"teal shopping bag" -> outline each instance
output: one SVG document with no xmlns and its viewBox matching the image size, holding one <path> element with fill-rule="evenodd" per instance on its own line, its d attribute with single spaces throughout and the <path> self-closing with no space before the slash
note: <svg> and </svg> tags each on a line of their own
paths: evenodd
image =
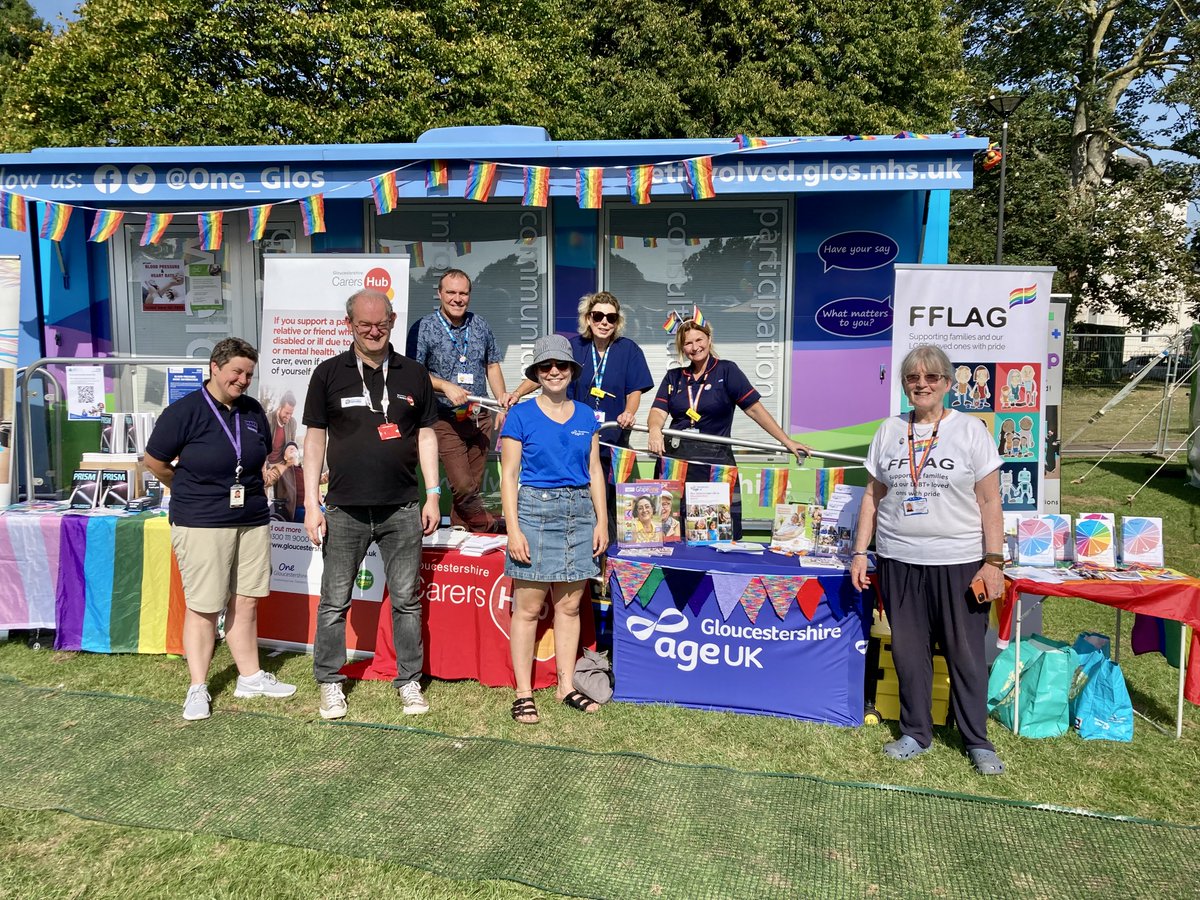
<svg viewBox="0 0 1200 900">
<path fill-rule="evenodd" d="M 1086 682 L 1073 706 L 1073 723 L 1082 738 L 1090 740 L 1103 740 L 1132 742 L 1134 727 L 1132 702 L 1119 665 L 1103 657 L 1089 674 Z"/>
<path fill-rule="evenodd" d="M 1077 653 L 1070 645 L 1035 634 L 1021 641 L 1020 706 L 1020 734 L 1025 737 L 1038 738 L 1059 736 L 1070 728 L 1070 692 L 1079 666 Z M 988 683 L 988 712 L 1008 729 L 1013 729 L 1016 696 L 1015 681 L 1016 645 L 1011 643 L 994 661 Z"/>
</svg>

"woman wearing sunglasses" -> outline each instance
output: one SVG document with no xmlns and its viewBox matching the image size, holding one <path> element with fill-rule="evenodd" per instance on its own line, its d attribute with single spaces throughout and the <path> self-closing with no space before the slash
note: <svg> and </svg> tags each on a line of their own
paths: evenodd
<svg viewBox="0 0 1200 900">
<path fill-rule="evenodd" d="M 514 599 L 509 641 L 517 690 L 510 715 L 519 724 L 536 724 L 539 720 L 532 694 L 532 674 L 537 623 L 548 589 L 554 610 L 554 639 L 558 685 L 556 698 L 577 711 L 594 713 L 599 704 L 573 688 L 575 663 L 579 650 L 579 609 L 586 580 L 600 574 L 596 559 L 607 547 L 608 536 L 603 475 L 599 457 L 598 422 L 589 407 L 567 395 L 581 368 L 567 339 L 557 334 L 540 337 L 534 345 L 534 360 L 525 371 L 526 379 L 537 381 L 542 393 L 532 402 L 513 405 L 501 432 L 501 496 L 509 538 L 505 574 L 514 579 Z"/>
<path fill-rule="evenodd" d="M 990 603 L 1003 591 L 1003 530 L 999 480 L 1000 458 L 986 422 L 944 406 L 950 386 L 951 361 L 940 348 L 924 344 L 909 352 L 899 368 L 910 411 L 885 420 L 873 437 L 866 462 L 870 480 L 861 506 L 850 571 L 853 583 L 860 591 L 868 586 L 867 547 L 874 533 L 878 558 L 878 584 L 892 632 L 894 661 L 899 685 L 901 738 L 885 745 L 883 753 L 895 760 L 908 760 L 928 750 L 932 743 L 932 646 L 935 641 L 945 655 L 952 687 L 951 706 L 970 760 L 979 775 L 1002 774 L 1003 766 L 986 734 L 988 672 L 984 653 Z"/>
<path fill-rule="evenodd" d="M 598 423 L 618 422 L 622 430 L 618 432 L 606 431 L 603 438 L 606 443 L 629 447 L 630 427 L 635 423 L 643 393 L 653 388 L 653 380 L 644 353 L 638 344 L 624 337 L 625 318 L 618 298 L 605 290 L 583 296 L 578 307 L 579 334 L 570 338 L 573 359 L 580 365 L 580 373 L 567 394 L 591 409 Z M 609 537 L 616 537 L 615 488 L 610 483 L 607 489 Z M 610 481 L 611 455 L 608 449 L 601 447 L 601 461 L 606 482 Z M 539 386 L 531 379 L 525 379 L 516 392 L 518 398 L 533 392 Z"/>
</svg>

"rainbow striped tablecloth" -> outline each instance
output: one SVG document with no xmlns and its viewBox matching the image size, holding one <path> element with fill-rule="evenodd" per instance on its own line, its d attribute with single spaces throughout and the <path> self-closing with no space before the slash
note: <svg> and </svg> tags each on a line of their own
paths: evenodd
<svg viewBox="0 0 1200 900">
<path fill-rule="evenodd" d="M 120 516 L 30 515 L 10 512 L 0 517 L 0 627 L 56 627 L 55 649 L 111 653 L 182 653 L 183 590 L 171 547 L 169 525 L 165 515 Z"/>
</svg>

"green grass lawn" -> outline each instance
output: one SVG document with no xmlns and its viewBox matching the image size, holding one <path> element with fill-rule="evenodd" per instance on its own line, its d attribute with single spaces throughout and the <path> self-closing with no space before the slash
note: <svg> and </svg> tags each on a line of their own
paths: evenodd
<svg viewBox="0 0 1200 900">
<path fill-rule="evenodd" d="M 1079 435 L 1074 444 L 1137 447 L 1147 447 L 1156 445 L 1164 402 L 1164 386 L 1160 381 L 1140 384 L 1123 400 L 1090 426 L 1088 421 L 1124 387 L 1119 384 L 1097 387 L 1065 386 L 1063 392 L 1060 438 L 1066 443 Z M 1188 406 L 1189 396 L 1186 386 L 1179 386 L 1170 400 L 1166 446 L 1173 449 L 1184 442 L 1189 432 Z"/>
<path fill-rule="evenodd" d="M 552 690 L 538 693 L 543 725 L 533 728 L 515 725 L 508 716 L 511 693 L 470 682 L 435 682 L 428 691 L 433 710 L 419 722 L 422 727 L 454 735 L 477 735 L 601 751 L 637 752 L 668 761 L 713 764 L 751 771 L 804 773 L 836 781 L 886 783 L 1058 805 L 1200 825 L 1200 795 L 1194 788 L 1200 773 L 1200 711 L 1185 704 L 1184 738 L 1172 737 L 1177 673 L 1157 654 L 1133 658 L 1127 643 L 1130 616 L 1125 617 L 1126 650 L 1120 660 L 1137 707 L 1171 729 L 1168 737 L 1138 719 L 1133 744 L 1085 742 L 1072 735 L 1041 741 L 1018 738 L 993 722 L 989 732 L 1010 771 L 1003 777 L 984 780 L 972 774 L 954 730 L 939 729 L 934 751 L 906 764 L 884 759 L 879 748 L 896 734 L 894 722 L 851 730 L 774 718 L 613 703 L 591 718 L 554 704 Z M 83 821 L 58 812 L 6 810 L 0 819 L 0 897 L 110 897 L 123 896 L 288 897 L 373 896 L 383 891 L 399 897 L 533 897 L 538 893 L 512 884 L 456 882 L 392 864 L 273 845 L 233 842 L 202 835 L 154 832 Z M 1078 486 L 1070 481 L 1091 468 L 1092 462 L 1069 461 L 1063 465 L 1063 510 L 1073 514 L 1098 511 L 1163 517 L 1168 564 L 1190 573 L 1200 572 L 1200 493 L 1187 486 L 1182 465 L 1169 466 L 1129 508 L 1124 501 L 1158 465 L 1154 460 L 1107 460 Z M 181 703 L 188 678 L 183 660 L 150 656 L 112 656 L 31 651 L 20 643 L 0 643 L 0 672 L 32 684 L 111 692 Z M 302 719 L 314 719 L 318 699 L 309 657 L 287 653 L 265 659 L 266 667 L 300 686 L 295 697 L 282 701 L 238 701 L 232 698 L 234 670 L 224 646 L 214 662 L 211 683 L 216 716 L 233 709 L 254 709 Z M 1068 642 L 1084 630 L 1113 634 L 1113 611 L 1084 601 L 1051 598 L 1045 606 L 1046 633 Z M 352 719 L 407 725 L 389 684 L 366 681 L 348 694 Z"/>
</svg>

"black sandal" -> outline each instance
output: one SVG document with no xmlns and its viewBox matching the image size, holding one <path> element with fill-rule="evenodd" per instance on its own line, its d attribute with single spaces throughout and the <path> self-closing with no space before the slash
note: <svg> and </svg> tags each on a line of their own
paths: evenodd
<svg viewBox="0 0 1200 900">
<path fill-rule="evenodd" d="M 562 703 L 567 706 L 578 711 L 586 713 L 593 713 L 598 711 L 600 704 L 596 701 L 582 693 L 578 691 L 573 691 L 561 699 Z M 589 711 L 588 706 L 592 704 L 596 704 L 597 710 L 593 711 Z"/>
<path fill-rule="evenodd" d="M 519 697 L 514 700 L 511 706 L 511 716 L 518 724 L 531 725 L 539 724 L 540 720 L 533 697 Z M 534 717 L 532 721 L 528 720 L 530 716 Z M 521 717 L 525 717 L 524 721 Z"/>
</svg>

